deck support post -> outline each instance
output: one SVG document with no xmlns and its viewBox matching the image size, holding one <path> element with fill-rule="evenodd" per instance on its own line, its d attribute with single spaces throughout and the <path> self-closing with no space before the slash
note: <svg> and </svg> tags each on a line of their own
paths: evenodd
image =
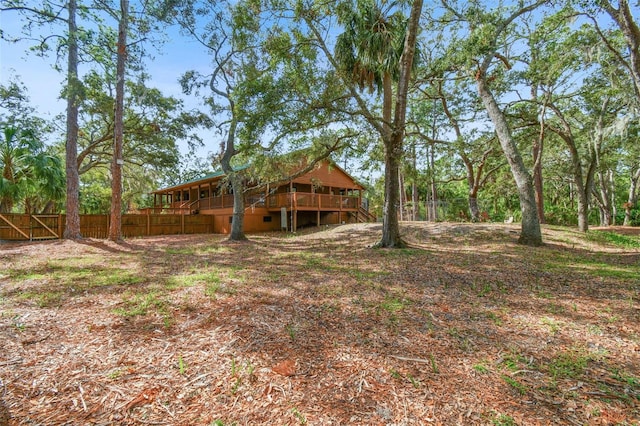
<svg viewBox="0 0 640 426">
<path fill-rule="evenodd" d="M 292 210 L 292 232 L 296 232 L 297 230 L 297 213 L 298 213 L 297 209 L 293 209 L 295 210 Z"/>
</svg>

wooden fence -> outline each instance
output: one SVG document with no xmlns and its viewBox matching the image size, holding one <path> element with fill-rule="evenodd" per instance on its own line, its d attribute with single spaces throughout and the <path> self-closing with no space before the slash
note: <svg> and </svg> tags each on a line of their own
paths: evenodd
<svg viewBox="0 0 640 426">
<path fill-rule="evenodd" d="M 150 214 L 145 215 L 135 214 L 127 214 L 122 216 L 122 234 L 125 238 L 145 236 L 179 234 L 197 234 L 214 232 L 214 215 Z M 56 214 L 50 215 L 0 214 L 0 240 L 29 240 L 56 239 L 61 238 L 64 233 L 65 223 L 65 215 Z M 80 222 L 81 234 L 85 237 L 90 238 L 107 239 L 110 222 L 110 215 L 80 215 Z"/>
</svg>

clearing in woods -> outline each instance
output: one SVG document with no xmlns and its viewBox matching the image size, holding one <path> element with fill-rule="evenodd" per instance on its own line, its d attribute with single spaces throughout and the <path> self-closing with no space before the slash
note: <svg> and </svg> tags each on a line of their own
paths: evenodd
<svg viewBox="0 0 640 426">
<path fill-rule="evenodd" d="M 120 245 L 100 240 L 0 244 L 0 399 L 15 425 L 102 424 L 235 425 L 253 424 L 366 425 L 486 424 L 491 425 L 633 425 L 640 417 L 640 237 L 634 228 L 591 232 L 587 236 L 566 228 L 544 227 L 545 246 L 536 248 L 517 246 L 518 226 L 499 224 L 402 224 L 403 234 L 412 247 L 401 250 L 371 249 L 380 234 L 380 225 L 345 225 L 303 235 L 254 235 L 247 244 L 224 243 L 224 235 L 170 236 L 128 240 Z"/>
</svg>

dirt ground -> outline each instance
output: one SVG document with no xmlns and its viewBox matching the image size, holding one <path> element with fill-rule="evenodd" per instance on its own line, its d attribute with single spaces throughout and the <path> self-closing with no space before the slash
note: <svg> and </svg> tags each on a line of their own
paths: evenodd
<svg viewBox="0 0 640 426">
<path fill-rule="evenodd" d="M 219 235 L 171 236 L 131 239 L 120 244 L 99 240 L 0 243 L 0 425 L 480 425 L 640 425 L 640 250 L 592 240 L 573 230 L 546 226 L 543 247 L 533 248 L 517 245 L 518 225 L 405 223 L 401 228 L 410 248 L 397 250 L 372 248 L 382 232 L 379 224 L 346 225 L 295 235 L 273 234 L 252 235 L 247 243 L 228 243 Z M 638 228 L 610 229 L 606 231 L 638 239 Z"/>
</svg>

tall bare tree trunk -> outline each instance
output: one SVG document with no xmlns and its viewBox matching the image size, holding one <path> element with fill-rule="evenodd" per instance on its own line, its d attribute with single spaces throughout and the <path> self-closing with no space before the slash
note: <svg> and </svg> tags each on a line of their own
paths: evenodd
<svg viewBox="0 0 640 426">
<path fill-rule="evenodd" d="M 383 207 L 383 234 L 382 239 L 378 245 L 382 247 L 402 247 L 405 245 L 400 236 L 399 225 L 400 194 L 399 174 L 399 170 L 401 159 L 401 150 L 394 146 L 392 138 L 391 122 L 392 118 L 393 98 L 392 79 L 390 73 L 386 72 L 383 77 L 383 140 L 385 148 L 385 197 Z"/>
<path fill-rule="evenodd" d="M 615 219 L 613 199 L 615 194 L 613 186 L 613 170 L 608 170 L 604 171 L 599 169 L 597 173 L 599 185 L 599 192 L 593 192 L 600 211 L 600 226 L 610 226 L 614 225 Z"/>
<path fill-rule="evenodd" d="M 111 216 L 109 234 L 109 239 L 113 241 L 119 241 L 122 237 L 122 167 L 124 162 L 123 157 L 124 119 L 124 91 L 126 58 L 127 54 L 126 44 L 126 40 L 128 21 L 128 0 L 120 0 L 120 14 L 117 50 L 116 83 L 116 92 L 114 126 L 114 148 L 113 159 L 111 167 L 112 179 Z"/>
<path fill-rule="evenodd" d="M 80 227 L 79 204 L 79 176 L 77 159 L 79 87 L 78 68 L 78 46 L 76 16 L 77 5 L 75 0 L 69 0 L 67 5 L 68 11 L 68 61 L 66 98 L 67 102 L 66 121 L 66 144 L 65 148 L 66 154 L 66 210 L 65 229 L 63 237 L 67 239 L 78 239 L 82 238 Z"/>
<path fill-rule="evenodd" d="M 411 11 L 404 46 L 404 50 L 400 62 L 400 71 L 391 138 L 385 137 L 385 193 L 383 229 L 382 240 L 378 243 L 378 247 L 402 247 L 406 246 L 400 235 L 398 218 L 396 211 L 399 193 L 398 182 L 398 171 L 403 150 L 403 146 L 406 118 L 407 96 L 415 50 L 416 41 L 423 0 L 414 0 Z"/>
<path fill-rule="evenodd" d="M 581 232 L 585 232 L 588 231 L 588 221 L 589 189 L 583 178 L 582 166 L 577 148 L 572 136 L 568 132 L 560 136 L 565 140 L 565 141 L 569 149 L 575 194 L 577 199 L 577 207 L 578 227 Z"/>
<path fill-rule="evenodd" d="M 406 196 L 404 180 L 404 175 L 399 169 L 398 174 L 399 183 L 398 181 L 399 189 L 399 220 L 402 221 L 406 220 Z"/>
<path fill-rule="evenodd" d="M 531 177 L 524 163 L 510 131 L 507 121 L 488 86 L 485 71 L 481 71 L 476 79 L 478 91 L 484 106 L 495 127 L 497 135 L 506 158 L 510 166 L 518 191 L 522 216 L 521 231 L 519 242 L 526 245 L 537 246 L 542 245 L 542 237 L 535 199 L 535 195 Z"/>
<path fill-rule="evenodd" d="M 434 147 L 432 144 L 430 147 L 429 159 L 430 175 L 430 186 L 431 198 L 429 212 L 429 220 L 434 222 L 438 220 L 437 209 L 438 201 L 436 181 L 435 174 L 435 160 Z M 435 134 L 435 128 L 434 130 L 434 136 Z"/>
<path fill-rule="evenodd" d="M 418 177 L 417 168 L 417 156 L 415 144 L 414 143 L 412 150 L 412 163 L 414 176 L 412 180 L 412 189 L 411 193 L 412 201 L 412 220 L 414 221 L 418 220 L 419 206 L 419 198 L 417 182 Z"/>
<path fill-rule="evenodd" d="M 538 138 L 534 141 L 532 151 L 534 161 L 533 174 L 533 178 L 536 203 L 539 219 L 541 224 L 545 223 L 544 205 L 543 180 L 542 171 L 543 173 L 542 164 L 542 158 L 544 146 L 544 122 L 541 122 L 540 132 Z M 544 121 L 544 118 L 540 119 Z"/>
</svg>

